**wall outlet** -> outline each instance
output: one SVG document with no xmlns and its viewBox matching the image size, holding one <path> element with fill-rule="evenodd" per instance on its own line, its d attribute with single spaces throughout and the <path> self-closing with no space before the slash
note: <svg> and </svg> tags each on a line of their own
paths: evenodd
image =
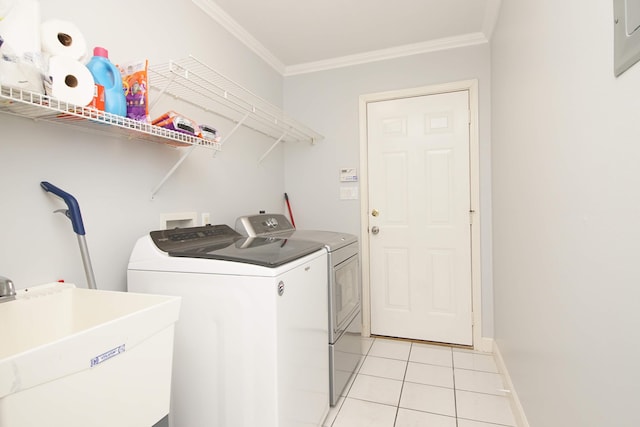
<svg viewBox="0 0 640 427">
<path fill-rule="evenodd" d="M 343 186 L 341 187 L 340 188 L 340 200 L 357 200 L 358 198 L 358 187 L 356 186 Z"/>
</svg>

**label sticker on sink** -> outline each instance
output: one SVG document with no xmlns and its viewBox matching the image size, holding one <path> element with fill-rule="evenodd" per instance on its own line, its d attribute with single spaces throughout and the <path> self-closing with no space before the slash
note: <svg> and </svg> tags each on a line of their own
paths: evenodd
<svg viewBox="0 0 640 427">
<path fill-rule="evenodd" d="M 91 359 L 91 363 L 89 364 L 93 367 L 111 358 L 116 356 L 125 351 L 125 345 L 123 344 Z"/>
</svg>

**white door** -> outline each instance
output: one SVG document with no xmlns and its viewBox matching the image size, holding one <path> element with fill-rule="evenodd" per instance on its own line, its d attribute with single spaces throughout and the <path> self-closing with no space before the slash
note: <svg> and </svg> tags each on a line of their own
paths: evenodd
<svg viewBox="0 0 640 427">
<path fill-rule="evenodd" d="M 472 315 L 469 142 L 469 91 L 454 92 L 367 103 L 369 200 L 369 231 L 371 314 L 371 334 L 467 345 L 473 345 Z"/>
</svg>

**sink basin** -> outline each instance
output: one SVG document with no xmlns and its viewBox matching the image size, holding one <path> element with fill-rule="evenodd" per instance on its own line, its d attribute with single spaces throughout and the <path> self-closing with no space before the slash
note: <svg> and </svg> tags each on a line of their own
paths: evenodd
<svg viewBox="0 0 640 427">
<path fill-rule="evenodd" d="M 174 325 L 179 316 L 180 299 L 176 297 L 95 290 L 79 289 L 71 284 L 51 283 L 19 291 L 15 301 L 0 303 L 0 427 L 65 426 L 151 426 L 168 414 L 170 399 L 170 384 L 173 349 Z"/>
</svg>

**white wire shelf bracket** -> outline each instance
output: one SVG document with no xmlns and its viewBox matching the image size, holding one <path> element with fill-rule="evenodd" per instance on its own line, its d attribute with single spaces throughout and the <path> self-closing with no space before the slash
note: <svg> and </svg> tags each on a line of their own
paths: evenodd
<svg viewBox="0 0 640 427">
<path fill-rule="evenodd" d="M 165 144 L 177 147 L 197 146 L 218 151 L 221 150 L 221 144 L 179 132 L 87 107 L 80 106 L 46 95 L 13 88 L 0 85 L 0 112 L 2 113 L 44 121 L 79 127 L 95 132 L 113 135 L 125 136 L 129 139 L 142 140 Z"/>
<path fill-rule="evenodd" d="M 153 190 L 152 189 L 151 199 L 155 199 L 155 196 L 165 183 L 173 174 L 178 168 L 182 164 L 195 148 L 197 146 L 193 145 L 186 150 L 185 151 L 180 158 L 175 164 L 167 173 L 165 176 Z"/>
<path fill-rule="evenodd" d="M 280 109 L 192 56 L 159 65 L 149 67 L 149 73 L 150 86 L 164 94 L 170 95 L 185 102 L 198 107 L 235 123 L 239 123 L 248 128 L 282 142 L 307 142 L 314 144 L 322 140 L 323 136 L 303 124 L 288 116 Z"/>
</svg>

